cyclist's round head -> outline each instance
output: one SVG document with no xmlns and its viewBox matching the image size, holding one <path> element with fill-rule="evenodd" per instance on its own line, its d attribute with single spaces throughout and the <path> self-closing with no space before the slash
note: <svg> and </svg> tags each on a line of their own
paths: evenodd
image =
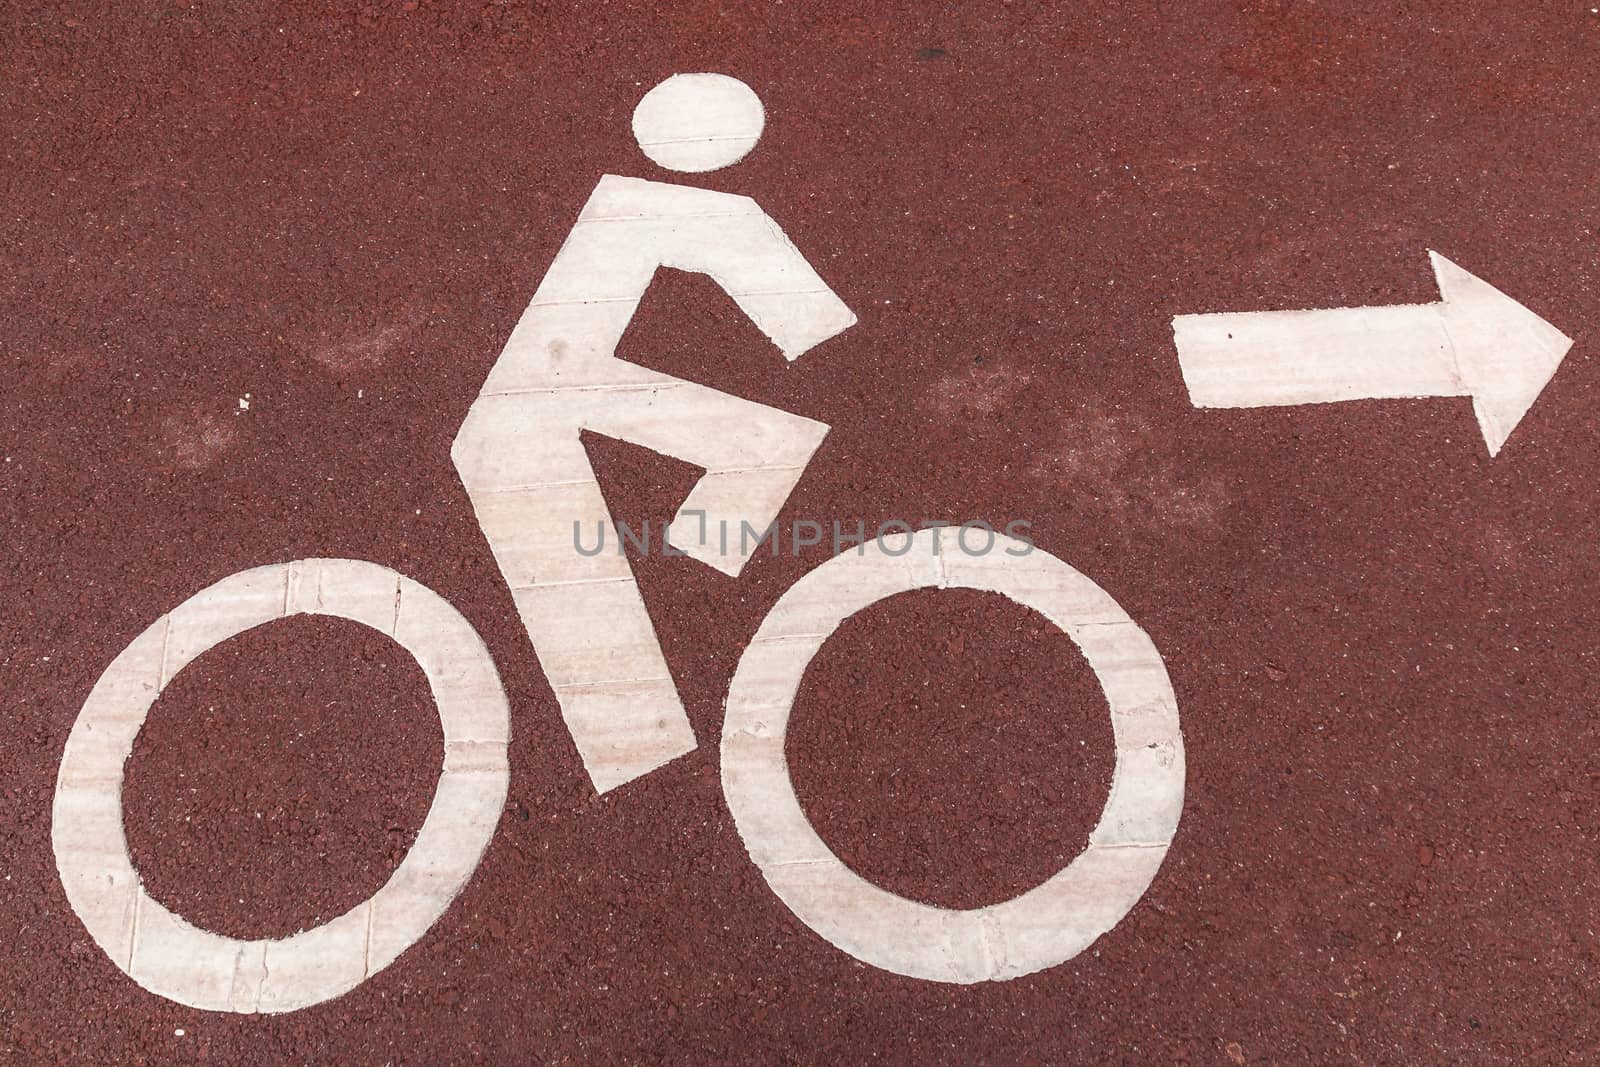
<svg viewBox="0 0 1600 1067">
<path fill-rule="evenodd" d="M 710 73 L 675 74 L 654 87 L 641 100 L 633 113 L 632 128 L 641 149 L 652 161 L 665 168 L 683 172 L 707 172 L 738 162 L 755 146 L 764 128 L 765 111 L 757 95 L 744 82 L 728 76 Z"/>
</svg>

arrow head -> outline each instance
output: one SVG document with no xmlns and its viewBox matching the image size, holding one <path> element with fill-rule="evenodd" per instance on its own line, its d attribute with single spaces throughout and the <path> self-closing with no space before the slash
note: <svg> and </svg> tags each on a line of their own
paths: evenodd
<svg viewBox="0 0 1600 1067">
<path fill-rule="evenodd" d="M 1429 254 L 1444 302 L 1441 312 L 1462 384 L 1469 393 L 1491 457 L 1497 454 L 1515 427 L 1535 401 L 1572 345 L 1572 340 L 1530 310 L 1432 250 Z"/>
</svg>

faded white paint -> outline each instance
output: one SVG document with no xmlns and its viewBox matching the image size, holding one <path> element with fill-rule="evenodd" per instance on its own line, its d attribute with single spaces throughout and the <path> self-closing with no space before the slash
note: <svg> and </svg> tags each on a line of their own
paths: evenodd
<svg viewBox="0 0 1600 1067">
<path fill-rule="evenodd" d="M 119 968 L 150 992 L 196 1008 L 247 1013 L 293 1011 L 343 994 L 386 966 L 430 928 L 471 877 L 498 823 L 508 786 L 509 710 L 498 674 L 478 634 L 456 610 L 426 587 L 376 564 L 349 560 L 311 559 L 241 571 L 198 593 L 153 623 L 114 660 L 91 692 L 69 735 L 58 774 L 51 839 L 66 898 L 93 938 Z M 437 703 L 444 740 L 443 766 L 432 804 L 411 849 L 385 885 L 373 896 L 325 924 L 280 940 L 240 940 L 195 928 L 146 893 L 129 857 L 123 823 L 122 788 L 126 761 L 151 706 L 172 677 L 199 655 L 244 630 L 295 614 L 334 615 L 362 623 L 390 636 L 416 658 Z"/>
<path fill-rule="evenodd" d="M 608 175 L 601 179 L 498 359 L 454 442 L 452 456 L 592 782 L 603 793 L 694 749 L 694 736 L 627 560 L 612 549 L 586 557 L 574 546 L 575 525 L 592 546 L 599 526 L 612 546 L 618 535 L 578 434 L 585 429 L 646 447 L 706 469 L 671 524 L 673 547 L 730 575 L 738 575 L 749 555 L 736 536 L 725 554 L 716 531 L 748 522 L 759 531 L 774 518 L 827 431 L 827 425 L 617 359 L 617 346 L 658 267 L 708 274 L 790 360 L 855 323 L 855 317 L 753 199 L 720 192 Z"/>
<path fill-rule="evenodd" d="M 631 122 L 634 134 L 643 153 L 661 167 L 682 172 L 708 172 L 739 162 L 756 144 L 765 126 L 765 111 L 758 97 L 745 83 L 729 76 L 711 73 L 677 74 L 658 84 L 638 103 Z"/>
<path fill-rule="evenodd" d="M 961 553 L 957 529 L 941 528 L 905 536 L 869 543 L 863 555 L 841 554 L 804 577 L 779 600 L 740 661 L 729 694 L 722 743 L 722 781 L 739 833 L 769 885 L 802 922 L 838 948 L 873 966 L 916 978 L 957 983 L 1010 979 L 1059 964 L 1078 954 L 1121 920 L 1147 890 L 1175 834 L 1182 808 L 1185 771 L 1177 705 L 1162 660 L 1148 637 L 1102 589 L 1065 563 L 1038 549 L 1017 557 L 1023 543 L 998 535 L 994 552 L 977 557 Z M 1110 794 L 1087 848 L 1056 876 L 1016 898 L 986 907 L 955 911 L 912 901 L 876 887 L 845 866 L 812 828 L 794 792 L 784 749 L 788 721 L 806 666 L 843 619 L 890 595 L 926 587 L 979 589 L 1001 593 L 1040 612 L 1077 642 L 1101 683 L 1109 707 L 1117 753 Z"/>
<path fill-rule="evenodd" d="M 1437 253 L 1429 252 L 1443 300 L 1434 304 L 1319 310 L 1183 315 L 1174 318 L 1174 335 L 1181 368 L 1193 405 L 1200 407 L 1246 407 L 1307 404 L 1361 399 L 1470 396 L 1491 457 L 1496 455 L 1562 361 L 1573 341 L 1543 319 Z"/>
</svg>

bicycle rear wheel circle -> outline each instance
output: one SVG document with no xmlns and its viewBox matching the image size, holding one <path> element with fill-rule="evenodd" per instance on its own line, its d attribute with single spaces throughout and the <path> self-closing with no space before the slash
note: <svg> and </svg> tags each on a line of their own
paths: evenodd
<svg viewBox="0 0 1600 1067">
<path fill-rule="evenodd" d="M 341 996 L 387 965 L 428 931 L 475 871 L 500 818 L 508 786 L 509 710 L 499 675 L 479 635 L 459 612 L 436 593 L 388 568 L 360 560 L 307 559 L 238 572 L 208 587 L 153 623 L 118 655 L 94 686 L 69 734 L 57 777 L 52 813 L 52 842 L 59 874 L 72 908 L 111 961 L 148 991 L 195 1008 L 243 1013 L 292 1011 Z M 444 736 L 444 763 L 427 816 L 409 852 L 382 888 L 343 915 L 285 939 L 240 940 L 196 928 L 147 894 L 128 854 L 121 797 L 126 759 L 153 703 L 174 675 L 198 656 L 240 632 L 296 614 L 334 615 L 367 625 L 391 637 L 418 661 L 435 700 Z"/>
</svg>

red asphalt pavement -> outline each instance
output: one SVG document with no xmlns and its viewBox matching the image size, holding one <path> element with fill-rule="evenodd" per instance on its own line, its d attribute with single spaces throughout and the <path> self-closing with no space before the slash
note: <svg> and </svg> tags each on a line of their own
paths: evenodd
<svg viewBox="0 0 1600 1067">
<path fill-rule="evenodd" d="M 1594 1062 L 1599 1008 L 1600 752 L 1594 636 L 1600 623 L 1595 336 L 1600 336 L 1600 16 L 1586 3 L 1223 3 L 844 5 L 418 3 L 218 5 L 179 1 L 0 11 L 0 261 L 0 533 L 0 1056 L 20 1063 L 887 1062 Z M 736 833 L 717 780 L 722 700 L 741 651 L 779 594 L 832 550 L 757 557 L 737 580 L 686 559 L 637 558 L 640 585 L 701 744 L 695 753 L 601 798 L 591 789 L 449 457 L 452 436 L 600 174 L 689 181 L 756 197 L 861 321 L 790 366 L 707 278 L 661 273 L 618 354 L 833 426 L 784 518 L 1030 521 L 1035 542 L 1096 580 L 1146 629 L 1165 659 L 1180 705 L 1189 772 L 1182 821 L 1166 862 L 1133 912 L 1080 957 L 1026 978 L 963 988 L 913 980 L 863 965 L 804 927 L 767 888 Z M 51 857 L 50 804 L 65 737 L 96 678 L 134 635 L 194 592 L 241 568 L 311 556 L 367 558 L 416 578 L 459 606 L 493 651 L 512 705 L 511 785 L 503 821 L 476 874 L 439 923 L 398 961 L 342 998 L 281 1017 L 205 1013 L 148 994 L 100 952 L 68 905 Z M 787 749 L 806 812 L 843 860 L 893 892 L 956 908 L 994 903 L 1041 882 L 1079 852 L 1104 800 L 1113 754 L 1103 699 L 1073 644 L 1029 610 L 982 593 L 917 592 L 850 619 L 806 673 Z M 387 880 L 423 819 L 438 771 L 441 732 L 420 670 L 395 644 L 350 622 L 279 622 L 208 652 L 159 699 L 134 751 L 124 792 L 129 845 L 150 894 L 199 925 L 238 937 L 281 937 L 344 912 Z M 1575 337 L 1573 350 L 1498 458 L 1489 460 L 1466 399 L 1390 401 L 1238 411 L 1191 407 L 1172 343 L 1173 314 L 1434 301 L 1432 247 Z M 761 145 L 730 170 L 678 180 L 639 154 L 628 119 L 645 90 L 680 71 L 722 71 L 754 87 L 769 113 Z M 589 448 L 618 518 L 669 518 L 696 470 L 598 437 Z"/>
</svg>

